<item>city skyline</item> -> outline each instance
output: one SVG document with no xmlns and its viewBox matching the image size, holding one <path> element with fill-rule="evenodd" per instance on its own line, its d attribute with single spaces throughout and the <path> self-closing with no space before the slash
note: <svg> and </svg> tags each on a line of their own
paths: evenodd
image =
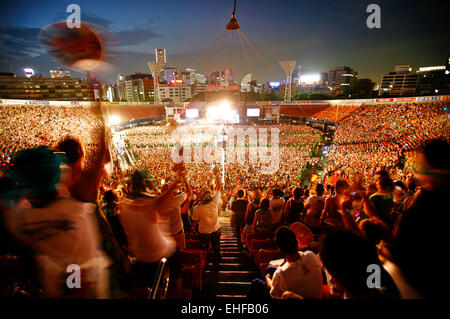
<svg viewBox="0 0 450 319">
<path fill-rule="evenodd" d="M 435 7 L 430 8 L 418 1 L 377 1 L 381 9 L 381 29 L 369 29 L 366 25 L 368 1 L 346 1 L 342 4 L 337 4 L 332 1 L 317 1 L 313 4 L 301 1 L 249 1 L 237 2 L 237 18 L 243 31 L 268 63 L 273 73 L 252 53 L 250 59 L 254 69 L 254 78 L 263 82 L 284 79 L 284 74 L 278 64 L 278 60 L 297 60 L 297 64 L 318 72 L 327 72 L 333 67 L 346 65 L 357 71 L 360 78 L 369 78 L 378 84 L 382 75 L 392 71 L 396 65 L 410 65 L 414 68 L 431 65 L 444 65 L 448 54 L 448 44 L 444 40 L 449 28 L 445 23 L 443 10 Z M 233 1 L 220 2 L 194 1 L 190 5 L 178 0 L 166 3 L 131 1 L 115 1 L 111 3 L 96 1 L 77 1 L 81 8 L 81 21 L 93 23 L 107 30 L 110 35 L 107 62 L 112 66 L 108 71 L 98 75 L 104 81 L 113 82 L 118 74 L 149 73 L 146 61 L 155 61 L 154 48 L 167 48 L 167 65 L 181 69 L 192 68 L 200 73 L 209 74 L 214 70 L 228 67 L 230 42 L 223 44 L 214 59 L 208 59 L 212 53 L 196 63 L 200 55 L 223 30 L 231 15 Z M 3 24 L 0 28 L 0 71 L 20 74 L 24 67 L 34 67 L 37 74 L 49 75 L 49 70 L 60 66 L 40 48 L 37 36 L 42 27 L 56 21 L 64 21 L 70 13 L 66 13 L 67 3 L 18 1 L 2 4 L 2 18 Z M 251 71 L 240 45 L 239 39 L 234 37 L 232 67 L 237 81 Z M 72 70 L 73 76 L 85 76 Z"/>
</svg>

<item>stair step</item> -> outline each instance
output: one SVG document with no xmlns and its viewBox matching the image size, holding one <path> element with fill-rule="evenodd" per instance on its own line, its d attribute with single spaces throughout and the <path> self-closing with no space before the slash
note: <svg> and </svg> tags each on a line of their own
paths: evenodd
<svg viewBox="0 0 450 319">
<path fill-rule="evenodd" d="M 220 299 L 225 298 L 236 298 L 240 299 L 248 297 L 245 295 L 227 295 L 223 294 L 221 295 L 216 295 L 216 298 Z"/>
<path fill-rule="evenodd" d="M 220 281 L 217 283 L 216 290 L 216 295 L 246 295 L 248 291 L 250 286 L 250 282 L 236 282 L 224 281 Z"/>
</svg>

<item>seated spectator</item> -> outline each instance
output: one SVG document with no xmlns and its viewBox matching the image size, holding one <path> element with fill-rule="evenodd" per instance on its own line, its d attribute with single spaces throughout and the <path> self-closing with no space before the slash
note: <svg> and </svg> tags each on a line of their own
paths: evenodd
<svg viewBox="0 0 450 319">
<path fill-rule="evenodd" d="M 269 272 L 265 276 L 265 281 L 260 279 L 254 280 L 247 296 L 251 298 L 262 296 L 281 299 L 284 293 L 288 291 L 305 299 L 314 299 L 321 298 L 322 294 L 323 279 L 320 260 L 313 252 L 309 251 L 304 252 L 298 251 L 298 242 L 295 233 L 287 227 L 283 226 L 277 230 L 275 235 L 277 244 L 280 249 L 285 256 L 285 263 L 276 269 L 272 276 Z"/>
</svg>

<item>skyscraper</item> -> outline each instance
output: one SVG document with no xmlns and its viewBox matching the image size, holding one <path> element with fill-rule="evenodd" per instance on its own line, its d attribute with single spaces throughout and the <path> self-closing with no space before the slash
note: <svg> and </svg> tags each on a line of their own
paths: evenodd
<svg viewBox="0 0 450 319">
<path fill-rule="evenodd" d="M 155 51 L 156 58 L 156 62 L 161 62 L 165 64 L 167 60 L 166 59 L 166 50 L 162 48 L 156 48 Z"/>
</svg>

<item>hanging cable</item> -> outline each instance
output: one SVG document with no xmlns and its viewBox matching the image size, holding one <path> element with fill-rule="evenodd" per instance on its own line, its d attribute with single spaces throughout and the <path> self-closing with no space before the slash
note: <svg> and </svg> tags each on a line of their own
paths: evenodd
<svg viewBox="0 0 450 319">
<path fill-rule="evenodd" d="M 276 77 L 273 71 L 264 59 L 259 53 L 256 49 L 247 38 L 244 33 L 242 33 L 239 29 L 238 31 L 243 37 L 247 42 L 249 45 L 253 50 L 258 57 L 265 65 L 271 73 L 274 78 L 278 80 L 278 79 L 277 75 Z"/>
<path fill-rule="evenodd" d="M 212 69 L 210 68 L 211 64 L 212 63 L 217 52 L 220 47 L 222 42 L 226 35 L 227 30 L 228 31 L 227 29 L 224 35 L 220 40 L 217 47 L 216 48 L 213 52 L 212 56 L 211 56 L 209 64 L 207 70 L 208 70 Z"/>
<path fill-rule="evenodd" d="M 195 65 L 207 54 L 211 47 L 213 47 L 216 42 L 225 35 L 228 30 L 226 30 L 216 38 L 207 48 L 202 54 L 200 54 L 194 62 L 194 66 Z"/>
</svg>

